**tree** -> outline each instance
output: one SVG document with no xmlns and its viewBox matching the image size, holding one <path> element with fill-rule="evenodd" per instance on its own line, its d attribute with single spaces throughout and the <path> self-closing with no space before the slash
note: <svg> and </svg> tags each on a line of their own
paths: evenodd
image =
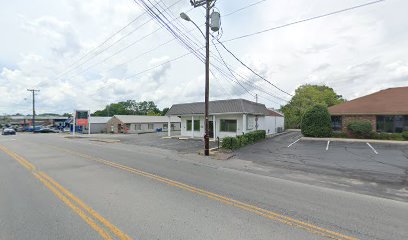
<svg viewBox="0 0 408 240">
<path fill-rule="evenodd" d="M 72 114 L 70 113 L 65 113 L 61 116 L 66 117 L 72 117 Z"/>
<path fill-rule="evenodd" d="M 98 110 L 91 115 L 96 116 L 102 116 L 125 115 L 159 115 L 162 113 L 161 112 L 153 101 L 149 101 L 137 102 L 134 100 L 126 100 L 128 101 L 124 101 L 116 103 L 112 103 L 106 106 L 103 110 Z"/>
<path fill-rule="evenodd" d="M 169 109 L 170 108 L 165 107 L 167 108 L 163 108 L 162 112 L 161 110 L 161 115 L 164 116 L 165 116 Z"/>
<path fill-rule="evenodd" d="M 307 109 L 317 104 L 321 104 L 329 107 L 341 103 L 345 101 L 342 96 L 335 93 L 333 89 L 327 86 L 323 85 L 311 85 L 307 84 L 301 86 L 296 89 L 295 94 L 292 98 L 289 103 L 281 107 L 281 111 L 285 114 L 285 128 L 300 128 L 302 118 L 305 113 Z"/>
<path fill-rule="evenodd" d="M 301 127 L 302 134 L 307 137 L 329 137 L 332 135 L 331 118 L 327 108 L 327 106 L 319 104 L 312 107 L 307 110 L 302 118 Z"/>
</svg>

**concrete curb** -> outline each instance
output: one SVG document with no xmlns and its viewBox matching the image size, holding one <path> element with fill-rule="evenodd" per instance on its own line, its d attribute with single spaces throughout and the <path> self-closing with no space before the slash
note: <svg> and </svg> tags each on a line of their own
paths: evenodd
<svg viewBox="0 0 408 240">
<path fill-rule="evenodd" d="M 301 140 L 320 141 L 342 142 L 359 142 L 368 143 L 366 142 L 374 143 L 393 144 L 404 145 L 408 145 L 408 141 L 400 141 L 384 140 L 366 139 L 358 139 L 340 138 L 320 138 L 306 137 L 302 137 Z"/>
<path fill-rule="evenodd" d="M 108 143 L 116 143 L 121 141 L 117 139 L 89 139 L 89 141 L 94 141 Z"/>
<path fill-rule="evenodd" d="M 266 135 L 266 138 L 264 139 L 272 138 L 286 134 L 293 132 L 295 131 L 285 131 L 283 132 L 274 134 Z"/>
</svg>

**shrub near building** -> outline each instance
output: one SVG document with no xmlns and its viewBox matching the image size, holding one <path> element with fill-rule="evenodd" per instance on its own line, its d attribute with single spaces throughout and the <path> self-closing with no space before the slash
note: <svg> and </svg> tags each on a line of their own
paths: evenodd
<svg viewBox="0 0 408 240">
<path fill-rule="evenodd" d="M 332 134 L 331 119 L 330 115 L 326 106 L 322 105 L 315 105 L 306 111 L 302 119 L 301 126 L 301 131 L 304 136 L 309 137 L 330 137 Z"/>
<path fill-rule="evenodd" d="M 362 138 L 369 138 L 372 133 L 372 126 L 370 121 L 364 120 L 362 121 L 355 121 L 351 122 L 347 125 L 347 129 L 349 130 L 353 137 Z"/>
<path fill-rule="evenodd" d="M 227 149 L 237 149 L 241 147 L 243 147 L 247 145 L 252 144 L 266 138 L 266 131 L 262 130 L 258 130 L 256 131 L 250 132 L 240 136 L 234 137 L 227 137 L 223 138 L 222 143 L 222 148 Z"/>
</svg>

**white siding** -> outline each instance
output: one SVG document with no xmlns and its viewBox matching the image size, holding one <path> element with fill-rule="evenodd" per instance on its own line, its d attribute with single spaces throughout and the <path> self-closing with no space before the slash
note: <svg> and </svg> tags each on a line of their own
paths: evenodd
<svg viewBox="0 0 408 240">
<path fill-rule="evenodd" d="M 265 130 L 266 132 L 266 134 L 272 134 L 277 133 L 277 129 L 280 127 L 281 127 L 283 131 L 284 127 L 284 117 L 272 116 L 266 116 L 261 118 L 263 119 L 260 121 L 261 125 L 259 127 L 260 130 Z"/>
</svg>

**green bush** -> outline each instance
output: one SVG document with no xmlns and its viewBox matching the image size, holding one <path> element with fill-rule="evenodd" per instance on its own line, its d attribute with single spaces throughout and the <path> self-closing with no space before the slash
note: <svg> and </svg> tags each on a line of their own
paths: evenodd
<svg viewBox="0 0 408 240">
<path fill-rule="evenodd" d="M 369 138 L 372 133 L 372 127 L 371 122 L 366 120 L 361 120 L 363 121 L 356 121 L 350 122 L 347 126 L 347 128 L 351 133 L 354 137 L 361 138 Z"/>
<path fill-rule="evenodd" d="M 404 140 L 408 140 L 408 131 L 403 131 L 405 132 L 401 132 L 403 133 L 401 134 Z"/>
<path fill-rule="evenodd" d="M 390 140 L 403 141 L 404 139 L 403 134 L 401 133 L 377 133 L 373 132 L 370 136 L 370 138 L 380 140 Z"/>
<path fill-rule="evenodd" d="M 301 129 L 302 134 L 307 137 L 330 137 L 332 134 L 331 118 L 329 113 L 327 107 L 323 105 L 315 105 L 306 111 L 302 118 Z"/>
<path fill-rule="evenodd" d="M 256 142 L 266 138 L 266 132 L 263 130 L 259 130 L 251 132 L 250 132 L 240 136 L 234 137 L 227 137 L 223 138 L 222 143 L 222 148 L 229 149 L 234 150 L 232 149 L 237 149 Z"/>
<path fill-rule="evenodd" d="M 238 149 L 240 146 L 239 139 L 235 137 L 226 137 L 224 138 L 223 139 L 222 144 L 222 148 L 229 149 Z"/>
<path fill-rule="evenodd" d="M 332 135 L 333 138 L 348 138 L 348 135 L 346 133 L 342 132 L 333 132 Z"/>
</svg>

